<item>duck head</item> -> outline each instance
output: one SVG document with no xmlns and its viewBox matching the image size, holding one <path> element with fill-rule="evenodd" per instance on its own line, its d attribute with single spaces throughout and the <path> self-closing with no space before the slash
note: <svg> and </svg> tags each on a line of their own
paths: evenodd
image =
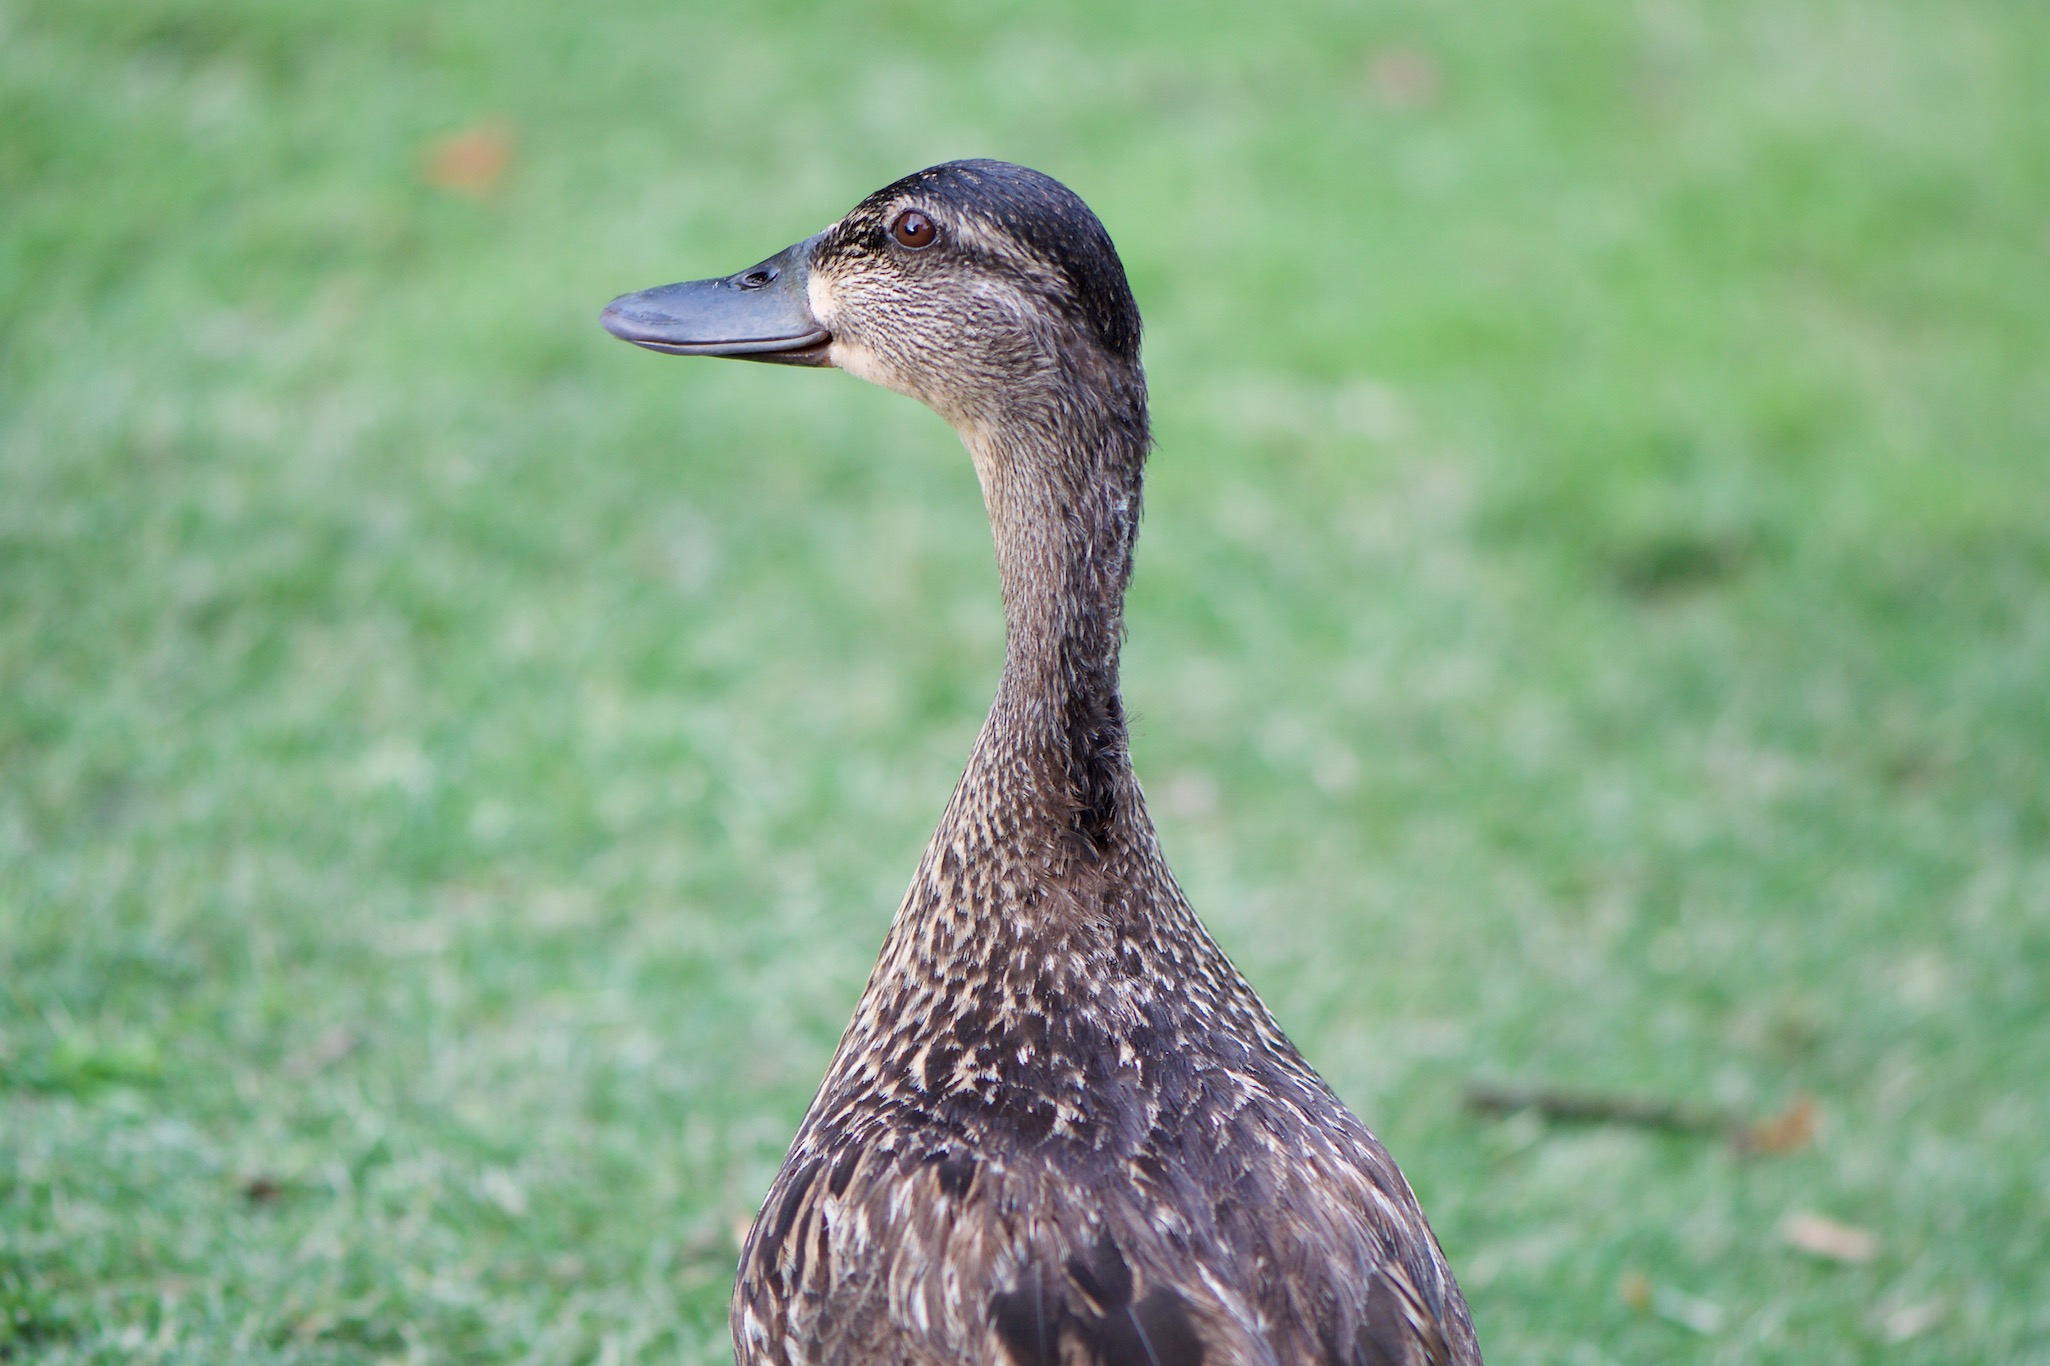
<svg viewBox="0 0 2050 1366">
<path fill-rule="evenodd" d="M 659 287 L 615 298 L 601 316 L 605 328 L 624 340 L 668 354 L 724 356 L 771 363 L 837 367 L 928 404 L 968 437 L 1094 398 L 1144 425 L 1144 390 L 1139 361 L 1140 319 L 1120 261 L 1102 224 L 1078 197 L 1051 177 L 1008 163 L 975 159 L 934 166 L 878 190 L 825 230 L 735 275 Z"/>
</svg>

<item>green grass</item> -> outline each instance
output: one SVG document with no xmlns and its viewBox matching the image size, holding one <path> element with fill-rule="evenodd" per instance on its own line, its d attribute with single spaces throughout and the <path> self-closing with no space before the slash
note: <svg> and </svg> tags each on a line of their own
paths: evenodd
<svg viewBox="0 0 2050 1366">
<path fill-rule="evenodd" d="M 936 418 L 842 377 L 651 358 L 603 337 L 594 311 L 618 290 L 740 267 L 811 231 L 886 179 L 950 155 L 1004 155 L 1067 179 L 1111 226 L 1145 309 L 1159 435 L 1127 657 L 1138 766 L 1191 897 L 1326 1075 L 1381 1131 L 1421 1192 L 1497 1363 L 2050 1363 L 2050 99 L 2050 9 L 2009 0 L 1668 0 L 1358 7 L 277 3 L 273 0 L 0 0 L 0 1361 L 718 1363 L 736 1236 L 793 1131 L 981 717 L 1002 647 L 987 535 L 967 460 Z M 1523 1078 L 1772 1112 L 1812 1094 L 1824 1123 L 1803 1151 L 1744 1159 L 1712 1139 L 1472 1116 L 1459 1099 L 1470 1077 Z M 515 141 L 503 183 L 480 199 L 433 188 L 419 168 L 434 139 L 495 118 Z M 1802 1209 L 1872 1230 L 1871 1263 L 1811 1260 L 1776 1231 Z"/>
</svg>

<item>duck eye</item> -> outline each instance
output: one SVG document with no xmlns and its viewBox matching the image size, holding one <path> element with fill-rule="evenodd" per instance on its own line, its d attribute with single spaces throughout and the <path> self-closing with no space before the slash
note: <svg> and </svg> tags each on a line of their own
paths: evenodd
<svg viewBox="0 0 2050 1366">
<path fill-rule="evenodd" d="M 902 246 L 912 249 L 920 249 L 931 245 L 937 236 L 937 226 L 927 215 L 915 209 L 908 209 L 897 215 L 889 226 L 890 235 Z"/>
</svg>

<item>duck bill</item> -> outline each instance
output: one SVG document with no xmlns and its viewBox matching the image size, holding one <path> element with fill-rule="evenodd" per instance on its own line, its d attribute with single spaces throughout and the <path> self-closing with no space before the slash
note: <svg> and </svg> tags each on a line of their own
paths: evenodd
<svg viewBox="0 0 2050 1366">
<path fill-rule="evenodd" d="M 651 350 L 676 355 L 727 356 L 752 361 L 805 366 L 829 366 L 830 334 L 811 313 L 807 289 L 809 262 L 817 236 L 790 247 L 755 266 L 727 277 L 672 284 L 616 297 L 601 314 L 602 325 L 616 337 Z"/>
</svg>

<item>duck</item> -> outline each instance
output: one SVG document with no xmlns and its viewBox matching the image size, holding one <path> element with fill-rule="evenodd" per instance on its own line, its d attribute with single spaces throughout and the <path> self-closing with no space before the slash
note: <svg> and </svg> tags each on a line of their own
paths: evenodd
<svg viewBox="0 0 2050 1366">
<path fill-rule="evenodd" d="M 932 166 L 879 189 L 826 229 L 739 273 L 620 295 L 601 315 L 612 335 L 655 352 L 840 369 L 926 404 L 957 430 L 977 474 L 994 541 L 1007 636 L 996 696 L 823 1080 L 743 1245 L 729 1316 L 738 1366 L 1294 1366 L 1478 1366 L 1481 1356 L 1468 1306 L 1412 1190 L 1382 1144 L 1310 1066 L 1199 919 L 1167 866 L 1131 762 L 1118 668 L 1150 431 L 1139 312 L 1119 256 L 1098 217 L 1057 179 L 1004 161 L 968 160 Z"/>
</svg>

